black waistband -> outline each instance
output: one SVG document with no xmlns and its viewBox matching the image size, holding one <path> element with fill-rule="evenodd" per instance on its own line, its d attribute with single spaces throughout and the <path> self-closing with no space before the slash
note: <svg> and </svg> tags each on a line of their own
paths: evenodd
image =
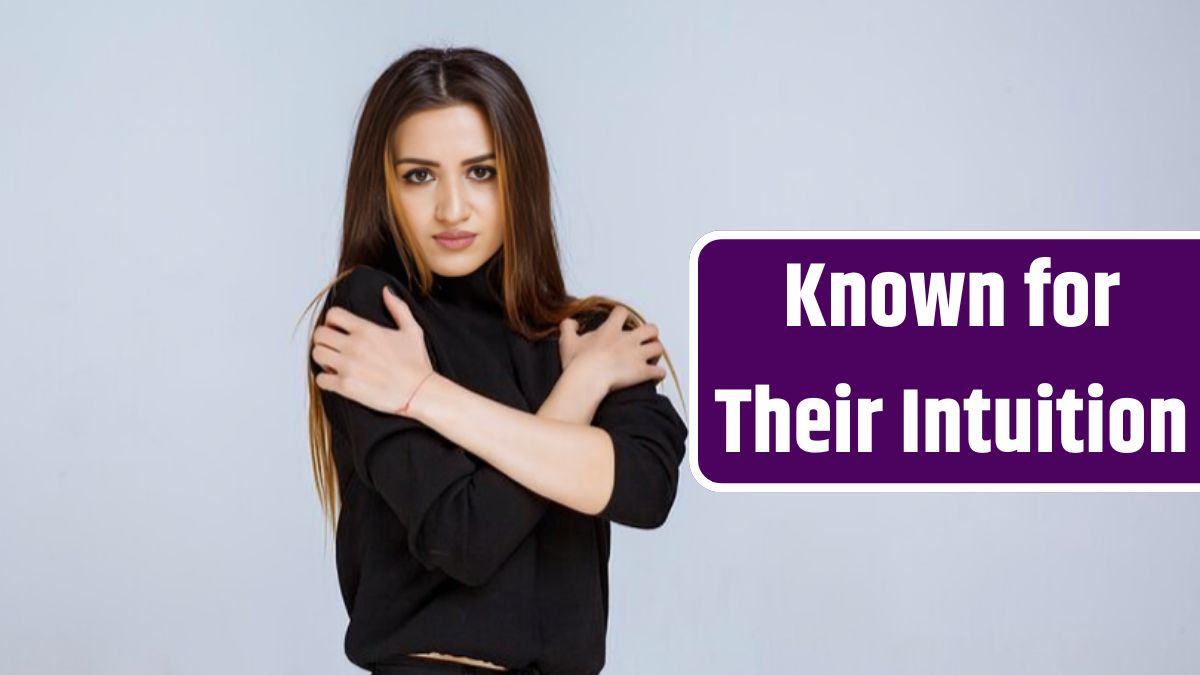
<svg viewBox="0 0 1200 675">
<path fill-rule="evenodd" d="M 371 670 L 371 675 L 539 675 L 540 671 L 532 666 L 501 670 L 451 661 L 405 655 L 389 659 L 387 663 L 374 665 Z"/>
</svg>

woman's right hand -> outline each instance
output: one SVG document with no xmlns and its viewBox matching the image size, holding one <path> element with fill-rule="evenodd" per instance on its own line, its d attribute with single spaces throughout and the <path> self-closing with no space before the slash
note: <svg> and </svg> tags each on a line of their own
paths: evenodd
<svg viewBox="0 0 1200 675">
<path fill-rule="evenodd" d="M 656 324 L 649 323 L 627 331 L 623 327 L 629 315 L 629 309 L 618 304 L 599 327 L 582 335 L 578 334 L 578 323 L 569 317 L 560 324 L 560 354 L 564 371 L 569 367 L 582 367 L 590 369 L 592 376 L 605 380 L 608 392 L 650 380 L 661 381 L 666 375 L 665 369 L 656 365 L 663 351 Z"/>
</svg>

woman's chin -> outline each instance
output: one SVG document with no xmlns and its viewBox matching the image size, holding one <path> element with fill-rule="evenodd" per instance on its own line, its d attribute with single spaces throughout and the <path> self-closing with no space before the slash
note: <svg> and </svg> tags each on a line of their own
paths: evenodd
<svg viewBox="0 0 1200 675">
<path fill-rule="evenodd" d="M 477 242 L 463 250 L 459 251 L 438 251 L 432 256 L 427 256 L 431 270 L 436 274 L 446 277 L 453 277 L 464 276 L 473 272 L 492 256 L 481 254 L 482 249 L 476 246 Z"/>
</svg>

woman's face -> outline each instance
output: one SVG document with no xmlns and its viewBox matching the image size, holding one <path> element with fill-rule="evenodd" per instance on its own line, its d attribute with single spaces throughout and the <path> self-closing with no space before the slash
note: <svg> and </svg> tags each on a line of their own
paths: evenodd
<svg viewBox="0 0 1200 675">
<path fill-rule="evenodd" d="M 495 157 L 490 125 L 481 110 L 473 105 L 462 104 L 414 113 L 405 118 L 394 131 L 390 140 L 402 217 L 433 272 L 445 276 L 463 276 L 476 270 L 501 247 L 503 226 Z"/>
</svg>

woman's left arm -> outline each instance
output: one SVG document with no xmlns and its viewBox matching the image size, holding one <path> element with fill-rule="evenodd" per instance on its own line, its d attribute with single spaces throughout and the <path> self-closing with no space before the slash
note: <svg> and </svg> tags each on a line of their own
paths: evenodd
<svg viewBox="0 0 1200 675">
<path fill-rule="evenodd" d="M 497 402 L 470 390 L 435 372 L 414 397 L 407 414 L 473 453 L 530 490 L 560 504 L 590 515 L 599 514 L 608 503 L 613 490 L 614 450 L 610 433 L 589 424 L 565 421 L 545 413 L 556 397 L 589 397 L 597 401 L 605 394 L 592 383 L 602 383 L 581 364 L 564 371 L 540 414 L 532 414 Z"/>
<path fill-rule="evenodd" d="M 668 399 L 657 392 L 655 381 L 649 380 L 606 393 L 593 390 L 602 380 L 590 372 L 584 362 L 568 366 L 537 416 L 486 398 L 435 372 L 420 389 L 407 414 L 483 459 L 516 482 L 546 498 L 583 513 L 637 528 L 654 529 L 664 523 L 676 497 L 679 467 L 684 456 L 688 429 Z M 545 414 L 556 396 L 572 397 L 587 396 L 590 390 L 596 398 L 603 395 L 591 424 L 561 421 Z"/>
</svg>

